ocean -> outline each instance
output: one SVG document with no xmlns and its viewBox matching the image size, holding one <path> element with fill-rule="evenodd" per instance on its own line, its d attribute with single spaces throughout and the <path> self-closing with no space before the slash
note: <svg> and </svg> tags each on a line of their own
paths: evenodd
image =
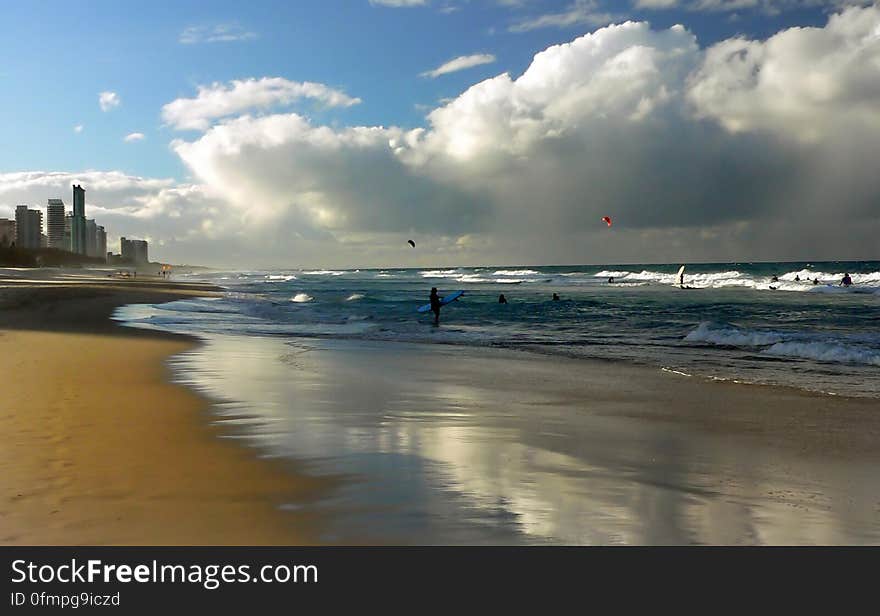
<svg viewBox="0 0 880 616">
<path fill-rule="evenodd" d="M 225 288 L 224 297 L 177 301 L 155 306 L 134 306 L 121 309 L 116 317 L 131 325 L 197 334 L 345 339 L 506 348 L 571 357 L 630 362 L 699 377 L 721 380 L 792 387 L 832 395 L 880 398 L 880 262 L 854 262 L 688 264 L 685 275 L 686 291 L 676 287 L 677 264 L 469 267 L 428 269 L 262 270 L 202 273 L 185 278 L 212 283 Z M 442 309 L 440 327 L 432 327 L 433 315 L 416 313 L 435 285 L 441 294 L 464 289 L 463 298 Z M 837 284 L 849 272 L 854 283 L 849 289 Z M 502 292 L 509 303 L 497 303 Z"/>
<path fill-rule="evenodd" d="M 223 296 L 123 307 L 114 316 L 129 325 L 195 334 L 205 343 L 168 361 L 175 381 L 207 396 L 224 434 L 263 456 L 294 462 L 301 472 L 337 479 L 332 493 L 316 502 L 289 501 L 281 508 L 323 521 L 321 540 L 333 543 L 492 544 L 877 543 L 875 456 L 858 457 L 861 429 L 846 411 L 838 420 L 834 396 L 853 396 L 861 410 L 880 395 L 880 262 L 855 263 L 740 263 L 687 265 L 684 291 L 676 286 L 677 264 L 653 265 L 470 267 L 429 269 L 263 270 L 204 273 L 186 278 L 222 286 Z M 432 285 L 443 294 L 462 289 L 465 295 L 442 309 L 440 326 L 416 309 L 427 302 Z M 854 461 L 842 465 L 837 447 L 844 433 Z M 767 389 L 698 382 L 715 380 L 778 386 Z M 854 286 L 836 285 L 849 272 Z"/>
</svg>

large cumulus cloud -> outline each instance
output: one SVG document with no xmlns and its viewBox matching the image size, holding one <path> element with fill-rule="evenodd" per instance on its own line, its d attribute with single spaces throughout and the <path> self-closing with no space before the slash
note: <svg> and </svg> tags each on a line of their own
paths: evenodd
<svg viewBox="0 0 880 616">
<path fill-rule="evenodd" d="M 830 257 L 851 257 L 872 251 L 877 212 L 871 208 L 880 190 L 867 153 L 880 131 L 878 97 L 880 8 L 854 8 L 832 17 L 826 27 L 787 29 L 766 41 L 727 40 L 705 51 L 683 26 L 657 31 L 644 22 L 612 25 L 537 54 L 528 69 L 517 78 L 505 73 L 477 84 L 428 115 L 427 127 L 417 129 L 315 126 L 297 114 L 244 117 L 218 123 L 194 141 L 176 141 L 174 148 L 198 180 L 220 192 L 255 224 L 281 224 L 323 232 L 339 241 L 358 236 L 346 261 L 371 260 L 370 234 L 417 232 L 436 239 L 442 259 L 594 261 Z M 613 237 L 596 223 L 606 213 L 620 221 Z"/>
<path fill-rule="evenodd" d="M 218 256 L 221 264 L 424 265 L 462 263 L 595 262 L 876 257 L 880 179 L 872 153 L 880 135 L 880 7 L 849 7 L 821 28 L 793 28 L 763 41 L 732 39 L 703 50 L 693 34 L 681 26 L 656 31 L 644 22 L 612 25 L 538 53 L 523 75 L 502 74 L 474 85 L 428 115 L 424 127 L 322 126 L 297 113 L 264 112 L 258 115 L 199 114 L 199 134 L 174 141 L 171 147 L 192 173 L 191 185 L 161 185 L 132 201 L 131 218 L 171 220 L 155 212 L 177 212 L 178 222 L 166 242 L 191 260 Z M 234 88 L 214 88 L 211 99 L 217 108 L 233 109 Z M 406 237 L 418 238 L 420 251 L 402 251 Z M 618 221 L 611 233 L 598 220 L 607 213 Z"/>
</svg>

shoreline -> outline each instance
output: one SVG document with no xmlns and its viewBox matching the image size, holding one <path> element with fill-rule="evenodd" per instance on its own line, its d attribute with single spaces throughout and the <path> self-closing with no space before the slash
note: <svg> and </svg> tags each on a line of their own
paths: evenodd
<svg viewBox="0 0 880 616">
<path fill-rule="evenodd" d="M 0 423 L 5 445 L 0 446 L 0 544 L 93 545 L 302 545 L 318 543 L 321 521 L 306 514 L 278 510 L 280 503 L 318 498 L 330 482 L 293 472 L 279 462 L 261 459 L 224 436 L 224 431 L 210 421 L 208 400 L 171 381 L 166 360 L 199 344 L 194 337 L 124 327 L 109 318 L 116 307 L 133 303 L 159 303 L 214 292 L 211 287 L 145 279 L 123 283 L 85 280 L 73 283 L 0 281 L 0 371 L 7 376 L 2 387 L 3 408 Z"/>
<path fill-rule="evenodd" d="M 6 445 L 0 447 L 0 544 L 93 545 L 244 545 L 518 543 L 878 543 L 880 532 L 867 513 L 880 505 L 880 493 L 866 481 L 880 469 L 880 421 L 870 399 L 830 395 L 778 385 L 720 382 L 621 361 L 565 357 L 524 349 L 323 338 L 229 337 L 231 356 L 212 354 L 212 338 L 125 326 L 110 317 L 121 305 L 165 302 L 213 293 L 217 288 L 156 280 L 0 281 L 0 370 L 9 375 L 1 400 L 12 402 L 0 414 Z M 302 395 L 269 420 L 269 440 L 261 443 L 256 427 L 271 404 L 241 396 L 220 395 L 203 384 L 211 373 L 225 386 L 238 380 L 267 395 L 278 392 L 265 371 L 282 359 L 275 375 Z M 249 366 L 234 360 L 237 346 L 253 351 L 266 343 L 274 350 Z M 467 515 L 449 529 L 436 520 L 458 507 Z M 368 441 L 377 429 L 379 450 L 351 451 L 351 442 Z M 284 453 L 267 445 L 286 434 L 300 440 Z M 509 528 L 511 520 L 527 520 L 526 531 Z M 434 519 L 424 532 L 412 533 L 422 519 Z M 386 503 L 389 481 L 397 493 Z"/>
</svg>

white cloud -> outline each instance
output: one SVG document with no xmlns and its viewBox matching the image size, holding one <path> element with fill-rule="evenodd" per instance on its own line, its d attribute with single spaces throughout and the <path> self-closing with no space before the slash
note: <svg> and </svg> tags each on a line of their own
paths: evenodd
<svg viewBox="0 0 880 616">
<path fill-rule="evenodd" d="M 84 127 L 83 125 L 76 125 L 72 128 L 74 132 L 79 134 L 80 133 L 83 131 Z"/>
<path fill-rule="evenodd" d="M 211 26 L 194 26 L 186 28 L 180 35 L 178 40 L 182 44 L 192 44 L 226 42 L 234 42 L 250 40 L 257 38 L 256 32 L 249 31 L 236 24 L 219 24 Z"/>
<path fill-rule="evenodd" d="M 411 171 L 395 154 L 389 143 L 407 139 L 401 128 L 353 127 L 339 130 L 313 125 L 297 113 L 256 118 L 245 116 L 214 126 L 194 142 L 176 141 L 172 146 L 198 181 L 212 188 L 214 194 L 221 194 L 253 224 L 277 226 L 278 221 L 286 221 L 300 232 L 405 230 L 410 228 L 433 229 L 460 229 L 473 220 L 471 203 L 455 188 L 439 184 L 427 177 Z"/>
<path fill-rule="evenodd" d="M 199 86 L 196 98 L 179 98 L 162 107 L 162 117 L 165 122 L 179 130 L 203 130 L 209 127 L 212 121 L 255 108 L 264 109 L 290 104 L 304 98 L 312 99 L 331 107 L 346 107 L 361 103 L 360 99 L 349 96 L 343 92 L 319 83 L 307 82 L 297 82 L 278 77 L 257 79 L 235 80 L 225 84 L 215 82 L 209 86 Z"/>
<path fill-rule="evenodd" d="M 123 140 L 128 143 L 133 142 L 141 141 L 145 138 L 145 134 L 138 132 L 134 132 L 125 136 Z"/>
<path fill-rule="evenodd" d="M 565 44 L 553 46 L 536 55 L 528 70 L 515 81 L 507 73 L 484 81 L 472 87 L 450 103 L 434 111 L 429 117 L 432 127 L 419 142 L 424 146 L 413 152 L 422 155 L 438 153 L 455 160 L 466 161 L 494 152 L 506 152 L 514 156 L 527 152 L 535 142 L 550 138 L 557 138 L 575 130 L 587 120 L 606 120 L 616 118 L 635 121 L 664 105 L 678 93 L 686 76 L 699 57 L 695 37 L 679 26 L 660 32 L 651 31 L 647 23 L 628 22 L 620 25 L 608 27 Z"/>
<path fill-rule="evenodd" d="M 106 112 L 120 105 L 121 101 L 117 93 L 110 91 L 104 91 L 99 94 L 99 105 L 102 111 Z"/>
<path fill-rule="evenodd" d="M 761 130 L 779 133 L 784 137 L 800 140 L 817 140 L 832 136 L 843 128 L 880 130 L 880 6 L 865 8 L 854 8 L 832 17 L 824 28 L 796 28 L 781 32 L 765 41 L 753 41 L 737 38 L 720 42 L 707 50 L 703 64 L 691 79 L 689 97 L 700 116 L 715 119 L 732 132 Z"/>
<path fill-rule="evenodd" d="M 522 32 L 549 27 L 561 28 L 586 25 L 593 26 L 604 25 L 616 20 L 617 16 L 601 9 L 596 0 L 576 0 L 562 11 L 544 14 L 523 19 L 510 26 L 508 30 L 512 32 Z"/>
<path fill-rule="evenodd" d="M 490 54 L 471 54 L 473 55 L 460 56 L 453 59 L 432 70 L 421 73 L 421 76 L 435 78 L 442 75 L 467 69 L 476 66 L 493 63 L 496 59 L 494 55 Z"/>
<path fill-rule="evenodd" d="M 673 8 L 679 5 L 679 0 L 635 0 L 634 7 L 638 9 L 664 9 Z"/>
</svg>

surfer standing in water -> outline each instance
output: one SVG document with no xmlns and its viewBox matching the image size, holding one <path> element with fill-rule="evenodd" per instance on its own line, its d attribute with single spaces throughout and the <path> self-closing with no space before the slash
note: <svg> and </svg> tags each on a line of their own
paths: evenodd
<svg viewBox="0 0 880 616">
<path fill-rule="evenodd" d="M 430 302 L 431 310 L 435 316 L 434 324 L 435 326 L 439 325 L 439 319 L 441 303 L 440 297 L 438 296 L 437 287 L 432 287 L 430 294 Z"/>
</svg>

